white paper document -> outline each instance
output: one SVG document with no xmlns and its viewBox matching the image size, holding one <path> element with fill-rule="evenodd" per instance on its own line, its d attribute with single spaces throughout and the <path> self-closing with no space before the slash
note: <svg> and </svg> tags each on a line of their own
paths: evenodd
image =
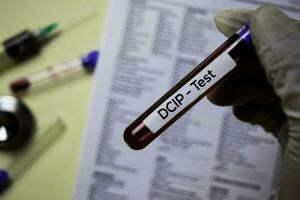
<svg viewBox="0 0 300 200">
<path fill-rule="evenodd" d="M 275 197 L 280 158 L 277 141 L 259 127 L 238 121 L 233 115 L 231 109 L 214 106 L 205 99 L 201 101 L 177 121 L 158 138 L 143 150 L 137 151 L 130 149 L 123 140 L 123 132 L 127 126 L 179 80 L 198 64 L 226 39 L 215 27 L 212 18 L 220 9 L 237 7 L 244 8 L 255 8 L 263 1 L 197 0 L 110 0 L 108 10 L 104 36 L 101 48 L 102 55 L 95 74 L 94 90 L 85 132 L 79 172 L 73 198 L 75 200 L 268 200 Z M 297 17 L 300 12 L 299 1 L 277 1 L 292 16 Z"/>
</svg>

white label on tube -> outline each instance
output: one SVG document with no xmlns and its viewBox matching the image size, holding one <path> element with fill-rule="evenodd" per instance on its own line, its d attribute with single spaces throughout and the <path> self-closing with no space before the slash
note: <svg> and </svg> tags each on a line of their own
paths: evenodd
<svg viewBox="0 0 300 200">
<path fill-rule="evenodd" d="M 226 51 L 221 54 L 214 60 L 205 68 L 197 74 L 189 81 L 184 85 L 176 92 L 166 100 L 146 118 L 142 122 L 149 128 L 152 133 L 155 133 L 174 117 L 187 106 L 190 104 L 219 80 L 231 71 L 236 65 L 236 64 L 232 57 Z"/>
</svg>

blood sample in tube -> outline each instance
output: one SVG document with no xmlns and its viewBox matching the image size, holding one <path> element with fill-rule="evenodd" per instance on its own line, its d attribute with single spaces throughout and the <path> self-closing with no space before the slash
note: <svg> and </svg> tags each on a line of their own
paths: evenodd
<svg viewBox="0 0 300 200">
<path fill-rule="evenodd" d="M 131 148 L 136 150 L 143 149 L 162 133 L 193 106 L 209 93 L 212 89 L 223 82 L 233 71 L 242 56 L 252 53 L 252 44 L 249 29 L 249 24 L 246 24 L 241 30 L 234 34 L 212 53 L 201 63 L 197 66 L 156 102 L 126 128 L 123 136 L 125 141 Z"/>
</svg>

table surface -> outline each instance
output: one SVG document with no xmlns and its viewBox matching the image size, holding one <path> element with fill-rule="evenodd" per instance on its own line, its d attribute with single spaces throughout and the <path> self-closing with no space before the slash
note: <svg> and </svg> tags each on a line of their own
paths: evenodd
<svg viewBox="0 0 300 200">
<path fill-rule="evenodd" d="M 91 92 L 92 82 L 92 75 L 81 75 L 68 81 L 62 82 L 46 89 L 42 91 L 31 94 L 23 98 L 24 102 L 29 106 L 37 118 L 39 130 L 43 130 L 51 120 L 57 117 L 61 117 L 66 125 L 66 130 L 60 138 L 52 145 L 17 179 L 9 190 L 3 195 L 0 198 L 6 200 L 33 200 L 37 199 L 50 200 L 62 200 L 71 199 L 77 174 L 83 135 Z M 2 0 L 0 3 L 0 23 L 1 27 L 0 36 L 1 41 L 10 36 L 26 28 L 34 29 L 55 21 L 62 23 L 63 29 L 62 34 L 46 46 L 39 55 L 28 61 L 9 66 L 6 70 L 2 70 L 0 74 L 0 94 L 10 94 L 8 87 L 9 82 L 17 77 L 38 71 L 48 66 L 60 63 L 64 61 L 78 56 L 90 50 L 99 48 L 101 36 L 107 3 L 107 0 L 53 0 L 49 1 L 31 0 L 22 1 L 18 0 Z M 13 156 L 4 153 L 0 153 L 0 163 L 9 163 Z M 82 18 L 88 12 L 95 13 L 81 20 L 70 20 Z"/>
</svg>

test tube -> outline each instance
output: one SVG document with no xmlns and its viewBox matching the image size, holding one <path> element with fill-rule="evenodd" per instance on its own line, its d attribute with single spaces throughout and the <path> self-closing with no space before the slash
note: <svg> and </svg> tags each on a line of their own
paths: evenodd
<svg viewBox="0 0 300 200">
<path fill-rule="evenodd" d="M 24 155 L 22 154 L 20 158 L 13 162 L 11 165 L 4 169 L 4 168 L 0 169 L 0 193 L 6 190 L 9 185 L 19 177 L 21 176 L 26 169 L 44 153 L 46 149 L 56 141 L 62 134 L 66 127 L 62 119 L 60 118 L 56 118 L 46 129 L 41 136 L 40 135 L 36 142 L 35 140 L 31 145 L 27 151 L 25 151 Z"/>
<path fill-rule="evenodd" d="M 34 88 L 39 87 L 52 81 L 60 79 L 79 71 L 83 70 L 88 71 L 92 71 L 95 67 L 97 63 L 99 55 L 99 52 L 96 50 L 90 52 L 83 56 L 70 60 L 58 65 L 49 67 L 44 70 L 34 73 L 28 76 L 18 78 L 10 83 L 10 89 L 14 94 L 19 96 L 24 95 L 30 90 Z"/>
<path fill-rule="evenodd" d="M 236 68 L 237 64 L 241 58 L 250 54 L 253 53 L 252 47 L 253 48 L 249 30 L 249 22 L 242 29 L 230 37 L 201 63 L 197 66 L 164 95 L 151 106 L 125 129 L 123 137 L 128 146 L 136 150 L 143 149 L 156 138 L 186 112 L 206 95 L 216 86 L 224 81 L 232 72 Z"/>
</svg>

